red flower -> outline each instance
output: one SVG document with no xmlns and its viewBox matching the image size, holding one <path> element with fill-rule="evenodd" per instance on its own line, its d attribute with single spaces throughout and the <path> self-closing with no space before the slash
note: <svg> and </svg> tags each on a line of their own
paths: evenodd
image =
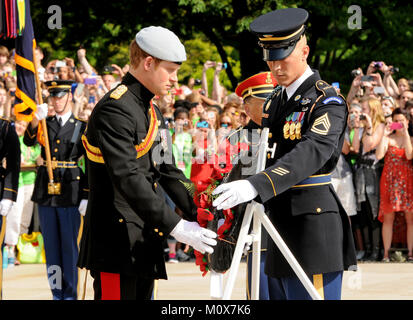
<svg viewBox="0 0 413 320">
<path fill-rule="evenodd" d="M 205 276 L 207 273 L 208 272 L 207 259 L 205 255 L 201 253 L 196 250 L 194 250 L 194 255 L 195 253 L 196 259 L 195 264 L 200 266 L 200 270 L 203 272 L 202 276 Z"/>
<path fill-rule="evenodd" d="M 202 208 L 198 208 L 197 211 L 197 219 L 200 226 L 206 228 L 208 221 L 212 221 L 214 219 L 214 215 L 207 209 Z"/>
</svg>

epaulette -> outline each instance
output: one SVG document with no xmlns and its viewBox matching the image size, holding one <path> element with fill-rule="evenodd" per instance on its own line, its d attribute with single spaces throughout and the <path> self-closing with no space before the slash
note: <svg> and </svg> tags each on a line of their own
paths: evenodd
<svg viewBox="0 0 413 320">
<path fill-rule="evenodd" d="M 5 121 L 9 122 L 13 121 L 11 119 L 0 116 L 0 119 Z"/>
<path fill-rule="evenodd" d="M 81 122 L 86 123 L 87 123 L 87 121 L 79 118 L 77 117 L 75 117 L 75 119 Z"/>
<path fill-rule="evenodd" d="M 318 80 L 315 85 L 317 91 L 321 93 L 316 99 L 311 108 L 309 114 L 311 115 L 312 112 L 316 105 L 321 105 L 331 103 L 342 104 L 346 105 L 346 101 L 344 97 L 336 91 L 336 89 L 332 86 L 323 80 Z M 309 121 L 310 117 L 309 115 L 306 120 Z"/>
<path fill-rule="evenodd" d="M 116 99 L 116 100 L 118 99 L 128 90 L 127 86 L 122 84 L 123 85 L 118 86 L 110 95 L 110 98 Z"/>
</svg>

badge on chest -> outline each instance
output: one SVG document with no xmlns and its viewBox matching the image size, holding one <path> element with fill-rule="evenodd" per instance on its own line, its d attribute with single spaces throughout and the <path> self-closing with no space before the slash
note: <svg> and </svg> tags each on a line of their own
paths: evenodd
<svg viewBox="0 0 413 320">
<path fill-rule="evenodd" d="M 289 140 L 301 139 L 301 131 L 304 120 L 305 112 L 294 112 L 288 116 L 285 121 L 285 123 L 283 129 L 283 133 L 284 139 L 291 139 Z"/>
</svg>

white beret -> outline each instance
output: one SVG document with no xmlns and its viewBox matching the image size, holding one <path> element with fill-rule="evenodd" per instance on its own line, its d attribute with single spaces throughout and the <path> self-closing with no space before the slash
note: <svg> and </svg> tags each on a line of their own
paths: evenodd
<svg viewBox="0 0 413 320">
<path fill-rule="evenodd" d="M 142 50 L 152 56 L 162 60 L 174 62 L 181 62 L 186 61 L 186 54 L 184 46 L 180 41 L 178 37 L 171 31 L 165 28 L 158 26 L 151 26 L 142 29 L 137 33 L 135 38 L 136 42 Z"/>
</svg>

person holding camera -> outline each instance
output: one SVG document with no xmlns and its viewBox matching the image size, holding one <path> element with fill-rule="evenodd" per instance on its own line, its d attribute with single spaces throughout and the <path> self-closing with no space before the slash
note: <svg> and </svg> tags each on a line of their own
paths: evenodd
<svg viewBox="0 0 413 320">
<path fill-rule="evenodd" d="M 363 232 L 364 243 L 366 250 L 365 260 L 372 261 L 378 261 L 380 250 L 380 224 L 377 219 L 379 202 L 379 183 L 381 168 L 380 164 L 375 155 L 375 150 L 382 138 L 385 126 L 385 121 L 380 101 L 378 99 L 366 97 L 361 101 L 362 111 L 359 118 L 363 130 L 358 157 L 355 166 L 355 183 L 360 225 Z"/>
<path fill-rule="evenodd" d="M 389 250 L 391 246 L 393 237 L 393 225 L 396 214 L 404 213 L 407 229 L 407 235 L 408 261 L 413 263 L 413 165 L 411 160 L 413 157 L 413 139 L 408 132 L 408 120 L 409 116 L 406 111 L 398 108 L 393 111 L 392 116 L 393 122 L 390 128 L 385 129 L 383 138 L 375 151 L 376 157 L 380 159 L 384 158 L 384 165 L 382 175 L 380 181 L 380 199 L 379 220 L 383 223 L 382 230 L 382 234 L 384 250 L 383 261 L 389 263 Z"/>
</svg>

